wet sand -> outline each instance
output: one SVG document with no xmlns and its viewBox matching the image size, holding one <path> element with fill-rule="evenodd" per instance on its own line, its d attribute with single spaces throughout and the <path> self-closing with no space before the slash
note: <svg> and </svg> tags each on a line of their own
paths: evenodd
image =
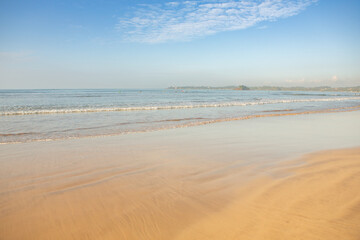
<svg viewBox="0 0 360 240">
<path fill-rule="evenodd" d="M 359 111 L 349 112 L 255 119 L 214 124 L 190 128 L 103 138 L 5 145 L 0 146 L 0 239 L 359 239 L 360 211 L 360 160 Z M 336 148 L 348 148 L 341 150 L 326 150 Z"/>
</svg>

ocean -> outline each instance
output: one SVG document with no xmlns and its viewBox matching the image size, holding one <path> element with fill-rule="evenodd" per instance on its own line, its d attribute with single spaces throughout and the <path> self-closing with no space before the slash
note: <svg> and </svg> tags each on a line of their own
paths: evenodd
<svg viewBox="0 0 360 240">
<path fill-rule="evenodd" d="M 151 131 L 158 131 L 171 128 L 188 127 L 225 121 L 246 119 L 250 117 L 269 116 L 273 114 L 310 112 L 331 109 L 348 108 L 360 105 L 360 94 L 348 92 L 253 91 L 219 90 L 181 90 L 159 89 L 135 89 L 131 90 L 117 89 L 50 89 L 48 90 L 0 90 L 0 144 L 21 143 L 36 141 L 45 141 L 137 133 Z"/>
</svg>

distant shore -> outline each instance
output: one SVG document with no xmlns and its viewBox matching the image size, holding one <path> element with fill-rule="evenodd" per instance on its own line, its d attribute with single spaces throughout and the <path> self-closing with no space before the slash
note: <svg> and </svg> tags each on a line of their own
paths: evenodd
<svg viewBox="0 0 360 240">
<path fill-rule="evenodd" d="M 327 86 L 313 87 L 287 87 L 271 86 L 267 86 L 249 87 L 244 85 L 240 85 L 238 86 L 225 86 L 221 87 L 203 86 L 173 86 L 166 88 L 169 89 L 192 90 L 240 90 L 244 91 L 248 90 L 269 91 L 310 91 L 331 92 L 360 92 L 360 86 L 348 87 L 331 87 Z"/>
</svg>

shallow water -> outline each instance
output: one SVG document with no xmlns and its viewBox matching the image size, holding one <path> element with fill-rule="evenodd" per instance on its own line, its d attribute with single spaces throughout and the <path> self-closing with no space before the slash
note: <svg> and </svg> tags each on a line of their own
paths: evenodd
<svg viewBox="0 0 360 240">
<path fill-rule="evenodd" d="M 204 123 L 210 123 L 225 120 L 244 118 L 249 116 L 276 113 L 294 113 L 308 111 L 314 111 L 355 106 L 360 104 L 360 95 L 355 93 L 333 92 L 300 92 L 278 91 L 243 91 L 221 90 L 130 90 L 108 89 L 69 89 L 65 90 L 0 90 L 0 144 L 15 143 L 96 136 L 113 135 L 136 132 L 152 131 L 171 128 L 191 126 Z"/>
</svg>

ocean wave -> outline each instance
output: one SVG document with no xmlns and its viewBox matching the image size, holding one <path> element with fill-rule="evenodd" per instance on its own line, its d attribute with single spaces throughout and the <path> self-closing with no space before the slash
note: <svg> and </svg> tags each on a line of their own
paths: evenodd
<svg viewBox="0 0 360 240">
<path fill-rule="evenodd" d="M 345 97 L 343 98 L 334 98 L 312 99 L 297 99 L 275 100 L 260 101 L 244 102 L 235 102 L 213 103 L 204 104 L 184 105 L 178 105 L 150 106 L 128 107 L 111 107 L 89 108 L 81 108 L 59 109 L 48 109 L 30 110 L 14 111 L 10 111 L 0 112 L 0 116 L 24 115 L 41 114 L 58 114 L 81 113 L 109 112 L 130 111 L 138 111 L 161 110 L 188 109 L 195 108 L 205 108 L 228 107 L 241 106 L 258 105 L 273 104 L 305 102 L 328 102 L 337 101 L 356 100 L 360 100 L 360 97 Z"/>
<path fill-rule="evenodd" d="M 61 140 L 70 140 L 87 138 L 91 138 L 106 137 L 123 135 L 139 133 L 153 132 L 163 130 L 192 127 L 211 124 L 225 122 L 244 120 L 252 119 L 257 118 L 272 117 L 287 116 L 291 116 L 309 114 L 322 113 L 341 112 L 360 111 L 360 105 L 356 105 L 358 106 L 334 108 L 320 110 L 297 112 L 271 113 L 265 114 L 259 114 L 227 118 L 223 118 L 192 122 L 173 125 L 137 130 L 129 130 L 108 134 L 85 135 L 81 136 L 56 137 L 52 138 L 30 139 L 24 139 L 11 141 L 7 141 L 1 142 L 0 140 L 0 145 L 13 144 L 27 143 L 34 142 L 45 142 Z"/>
</svg>

